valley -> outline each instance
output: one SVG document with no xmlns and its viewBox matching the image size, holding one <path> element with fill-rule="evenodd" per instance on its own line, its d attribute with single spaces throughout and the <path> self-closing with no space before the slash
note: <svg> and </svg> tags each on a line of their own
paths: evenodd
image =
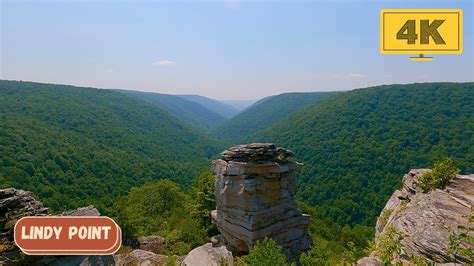
<svg viewBox="0 0 474 266">
<path fill-rule="evenodd" d="M 184 255 L 216 233 L 208 215 L 215 205 L 213 198 L 213 176 L 209 172 L 211 161 L 217 158 L 222 150 L 235 144 L 255 142 L 270 142 L 295 151 L 294 160 L 304 164 L 303 170 L 296 172 L 298 208 L 312 216 L 309 231 L 313 241 L 328 261 L 337 262 L 344 253 L 343 261 L 353 261 L 366 255 L 365 250 L 373 236 L 377 218 L 392 193 L 402 185 L 401 176 L 414 168 L 427 168 L 440 159 L 450 157 L 463 174 L 474 172 L 474 83 L 431 83 L 381 86 L 341 92 L 287 93 L 261 99 L 241 112 L 224 103 L 200 96 L 185 96 L 117 90 L 109 90 L 27 82 L 0 80 L 0 166 L 0 188 L 12 187 L 31 191 L 54 213 L 94 204 L 103 214 L 117 218 L 127 239 L 136 239 L 141 236 L 160 234 L 171 244 L 164 253 Z M 156 202 L 168 202 L 162 207 L 156 207 Z"/>
</svg>

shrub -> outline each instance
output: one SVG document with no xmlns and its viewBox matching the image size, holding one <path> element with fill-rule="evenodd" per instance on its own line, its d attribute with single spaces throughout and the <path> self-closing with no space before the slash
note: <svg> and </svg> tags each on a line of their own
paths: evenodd
<svg viewBox="0 0 474 266">
<path fill-rule="evenodd" d="M 389 209 L 391 208 L 387 209 L 383 209 L 381 214 L 379 218 L 379 221 L 382 228 L 387 224 L 389 218 L 393 211 L 393 209 Z"/>
<path fill-rule="evenodd" d="M 286 257 L 283 253 L 281 248 L 275 241 L 269 238 L 265 238 L 265 239 L 257 241 L 253 248 L 248 255 L 244 257 L 245 262 L 250 265 L 267 266 L 287 266 Z"/>
<path fill-rule="evenodd" d="M 403 234 L 396 231 L 393 225 L 389 225 L 385 230 L 378 240 L 378 244 L 376 248 L 376 254 L 385 262 L 383 263 L 389 264 L 401 254 L 403 250 L 403 246 L 401 242 L 403 238 Z"/>
<path fill-rule="evenodd" d="M 435 163 L 431 172 L 427 172 L 419 177 L 418 180 L 419 185 L 423 192 L 427 192 L 433 189 L 438 188 L 445 188 L 455 177 L 460 171 L 459 169 L 455 167 L 451 158 L 447 158 L 442 160 Z"/>
</svg>

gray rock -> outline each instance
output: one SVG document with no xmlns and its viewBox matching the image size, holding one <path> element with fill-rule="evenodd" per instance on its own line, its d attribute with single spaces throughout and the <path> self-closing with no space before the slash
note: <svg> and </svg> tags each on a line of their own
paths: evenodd
<svg viewBox="0 0 474 266">
<path fill-rule="evenodd" d="M 28 216 L 46 216 L 50 215 L 48 208 L 45 208 L 41 202 L 34 199 L 31 192 L 8 187 L 7 189 L 0 189 L 0 251 L 2 256 L 0 258 L 0 264 L 12 264 L 19 263 L 20 255 L 19 249 L 14 245 L 13 236 L 13 228 L 16 222 L 23 217 Z M 111 260 L 111 256 L 30 256 L 28 263 L 35 263 L 53 265 L 109 265 Z M 101 214 L 92 205 L 75 210 L 66 212 L 60 214 L 66 216 L 77 216 L 81 215 L 88 216 L 98 216 Z"/>
<path fill-rule="evenodd" d="M 44 207 L 42 203 L 34 199 L 31 192 L 8 187 L 7 189 L 0 189 L 0 249 L 1 253 L 0 264 L 3 262 L 8 263 L 15 263 L 19 255 L 19 249 L 14 245 L 13 236 L 13 229 L 16 222 L 23 217 L 28 216 L 45 216 L 49 214 L 48 209 Z"/>
<path fill-rule="evenodd" d="M 61 216 L 100 216 L 100 212 L 92 205 L 91 205 L 84 207 L 76 209 L 76 210 L 67 211 L 62 213 Z"/>
<path fill-rule="evenodd" d="M 310 248 L 312 242 L 307 230 L 310 218 L 307 214 L 303 216 L 296 206 L 295 196 L 296 192 L 296 185 L 293 172 L 303 166 L 295 162 L 288 162 L 285 156 L 290 156 L 292 152 L 282 148 L 277 148 L 274 144 L 256 144 L 240 145 L 229 149 L 223 152 L 223 159 L 213 161 L 213 171 L 216 176 L 216 210 L 211 213 L 213 220 L 221 234 L 226 246 L 233 252 L 240 255 L 248 252 L 257 241 L 269 236 L 282 246 L 289 259 L 297 258 L 301 252 Z"/>
<path fill-rule="evenodd" d="M 380 259 L 373 257 L 365 257 L 363 258 L 362 258 L 357 261 L 357 265 L 364 266 L 382 266 L 385 264 Z"/>
<path fill-rule="evenodd" d="M 149 251 L 157 254 L 161 254 L 164 251 L 166 243 L 164 238 L 160 236 L 149 236 L 145 237 L 142 237 L 138 238 L 139 248 L 143 250 Z"/>
<path fill-rule="evenodd" d="M 131 252 L 127 254 L 117 254 L 113 256 L 115 264 L 120 266 L 124 265 L 129 266 L 141 266 L 158 265 L 162 265 L 166 262 L 167 256 L 163 255 L 159 255 L 152 252 L 139 249 L 136 249 Z"/>
<path fill-rule="evenodd" d="M 379 237 L 383 234 L 386 228 L 390 225 L 397 231 L 405 235 L 401 241 L 404 252 L 402 259 L 407 259 L 411 256 L 424 257 L 437 263 L 467 263 L 468 259 L 459 254 L 453 256 L 449 254 L 450 242 L 450 236 L 458 231 L 458 226 L 474 228 L 474 223 L 469 222 L 469 217 L 473 215 L 474 197 L 474 175 L 459 175 L 444 189 L 436 189 L 424 194 L 418 187 L 418 177 L 430 169 L 413 169 L 403 177 L 403 189 L 395 191 L 382 212 L 390 213 L 386 220 L 378 219 L 376 226 L 376 246 Z M 474 248 L 473 246 L 466 242 L 461 242 L 461 248 Z M 474 236 L 471 230 L 470 235 Z"/>
<path fill-rule="evenodd" d="M 286 161 L 287 157 L 293 156 L 293 152 L 287 149 L 277 147 L 273 144 L 269 143 L 254 143 L 252 144 L 247 144 L 235 146 L 228 149 L 221 153 L 222 159 L 226 161 L 245 162 L 251 161 L 255 162 L 268 161 Z"/>
<path fill-rule="evenodd" d="M 212 243 L 208 243 L 204 245 L 194 249 L 190 252 L 188 254 L 185 258 L 181 265 L 186 266 L 220 266 L 222 261 L 225 261 L 226 265 L 231 266 L 233 265 L 233 257 L 231 252 L 227 250 L 225 246 L 213 247 Z"/>
</svg>

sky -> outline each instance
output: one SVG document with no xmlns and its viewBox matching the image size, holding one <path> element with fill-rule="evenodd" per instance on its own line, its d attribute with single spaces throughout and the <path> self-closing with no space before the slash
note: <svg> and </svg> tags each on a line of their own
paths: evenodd
<svg viewBox="0 0 474 266">
<path fill-rule="evenodd" d="M 346 90 L 384 84 L 445 81 L 460 82 L 474 81 L 473 25 L 473 0 L 448 0 L 348 1 L 344 0 L 312 1 L 176 1 L 44 1 L 0 0 L 0 78 L 103 88 L 116 88 L 175 94 L 197 94 L 221 100 L 249 100 L 292 91 L 323 91 Z M 409 55 L 381 55 L 379 49 L 379 13 L 381 8 L 462 8 L 464 13 L 464 53 L 460 55 L 435 55 L 432 62 L 414 62 L 408 60 Z"/>
</svg>

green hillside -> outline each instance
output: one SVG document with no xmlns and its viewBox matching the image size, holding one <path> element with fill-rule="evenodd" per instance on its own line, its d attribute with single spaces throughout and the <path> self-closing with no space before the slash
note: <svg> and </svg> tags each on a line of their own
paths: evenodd
<svg viewBox="0 0 474 266">
<path fill-rule="evenodd" d="M 208 169 L 211 157 L 222 149 L 215 142 L 202 135 L 164 111 L 150 104 L 114 91 L 68 86 L 1 80 L 0 88 L 0 188 L 13 187 L 33 191 L 49 207 L 55 210 L 63 210 L 93 204 L 106 212 L 117 196 L 126 193 L 131 187 L 141 185 L 146 181 L 165 178 L 172 180 L 185 187 L 204 169 Z"/>
<path fill-rule="evenodd" d="M 176 95 L 178 96 L 189 101 L 191 101 L 197 103 L 213 112 L 218 114 L 226 118 L 230 118 L 236 115 L 239 111 L 233 107 L 216 100 L 202 96 L 198 95 Z"/>
<path fill-rule="evenodd" d="M 427 83 L 422 84 L 382 86 L 339 93 L 291 115 L 253 137 L 251 141 L 272 142 L 295 151 L 297 160 L 306 165 L 299 175 L 299 195 L 301 199 L 316 206 L 320 217 L 329 217 L 341 224 L 363 224 L 372 225 L 383 206 L 395 189 L 400 186 L 402 176 L 412 168 L 430 167 L 435 159 L 446 156 L 452 157 L 464 173 L 474 173 L 474 83 Z"/>
<path fill-rule="evenodd" d="M 252 134 L 258 131 L 266 128 L 292 113 L 312 104 L 316 103 L 332 93 L 326 92 L 312 92 L 310 93 L 286 93 L 265 98 L 259 101 L 231 119 L 226 121 L 213 130 L 213 133 L 218 137 L 236 142 L 246 142 Z"/>
<path fill-rule="evenodd" d="M 122 90 L 118 90 L 118 91 L 138 99 L 144 100 L 150 103 L 168 111 L 170 113 L 183 121 L 188 123 L 194 127 L 207 130 L 225 121 L 227 118 L 196 102 L 192 101 L 180 96 L 156 93 Z"/>
</svg>

